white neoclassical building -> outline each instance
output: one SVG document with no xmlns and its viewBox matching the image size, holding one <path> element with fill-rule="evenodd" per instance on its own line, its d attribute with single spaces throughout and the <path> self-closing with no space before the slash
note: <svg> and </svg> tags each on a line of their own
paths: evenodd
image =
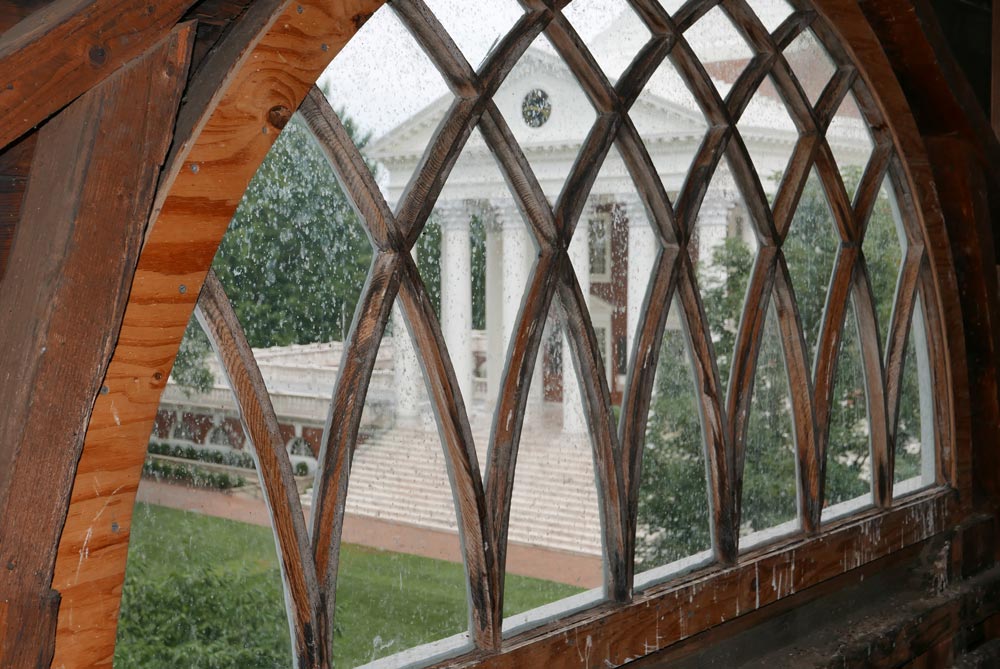
<svg viewBox="0 0 1000 669">
<path fill-rule="evenodd" d="M 485 461 L 490 423 L 510 339 L 537 253 L 533 238 L 487 145 L 475 130 L 441 192 L 432 220 L 441 227 L 441 325 L 471 420 L 481 467 Z M 398 310 L 390 334 L 382 343 L 362 422 L 362 440 L 353 463 L 348 513 L 444 530 L 456 529 L 445 465 L 418 361 Z M 510 540 L 593 556 L 600 555 L 600 535 L 591 457 L 577 382 L 563 375 L 573 368 L 555 313 L 549 322 L 532 383 L 511 514 Z M 646 212 L 617 151 L 613 148 L 597 176 L 569 251 L 600 342 L 614 402 L 620 400 L 633 339 L 658 245 Z M 592 106 L 560 57 L 546 46 L 532 46 L 507 78 L 494 99 L 549 200 L 555 202 L 596 117 Z M 290 448 L 318 449 L 340 363 L 340 342 L 255 351 Z M 655 74 L 629 113 L 672 200 L 680 192 L 708 126 L 702 113 L 678 75 L 667 64 Z M 236 408 L 218 365 L 213 366 L 217 387 L 203 395 L 188 396 L 171 382 L 164 397 L 154 437 L 225 447 L 244 447 Z M 799 135 L 771 84 L 766 81 L 737 124 L 768 196 L 773 196 Z M 390 205 L 396 205 L 452 100 L 443 96 L 371 142 L 366 153 L 379 167 L 381 184 Z M 753 228 L 725 160 L 709 186 L 696 226 L 694 252 L 705 270 L 717 245 L 733 234 L 755 244 Z M 750 55 L 709 28 L 690 40 L 724 98 Z M 855 105 L 848 102 L 830 125 L 827 138 L 841 168 L 865 166 L 872 143 Z M 591 49 L 613 81 L 642 45 L 641 34 L 623 24 L 636 19 L 624 16 L 594 40 Z M 785 53 L 813 101 L 832 73 L 809 40 L 796 40 Z M 480 299 L 485 308 L 485 323 L 473 323 L 473 274 L 482 276 Z M 473 220 L 485 233 L 473 235 Z M 473 268 L 473 257 L 485 260 Z"/>
<path fill-rule="evenodd" d="M 441 228 L 441 323 L 466 404 L 491 412 L 508 346 L 537 252 L 532 236 L 485 141 L 476 130 L 470 138 L 443 189 L 433 216 Z M 622 159 L 613 148 L 599 173 L 569 251 L 585 294 L 607 369 L 613 400 L 619 399 L 645 292 L 658 249 L 653 229 Z M 554 204 L 596 118 L 593 107 L 561 58 L 550 48 L 530 47 L 494 97 L 548 199 Z M 707 130 L 706 118 L 669 62 L 656 73 L 629 112 L 668 194 L 673 199 L 682 187 Z M 797 130 L 769 81 L 765 82 L 737 124 L 768 196 L 772 198 L 798 138 Z M 398 202 L 453 100 L 445 95 L 368 145 L 368 155 L 382 167 L 384 191 L 391 205 Z M 695 234 L 698 257 L 706 270 L 714 248 L 728 236 L 739 235 L 754 244 L 754 230 L 724 159 L 702 204 Z M 529 403 L 556 402 L 562 404 L 562 429 L 575 434 L 584 431 L 582 407 L 576 381 L 562 383 L 562 361 L 570 360 L 566 342 L 550 341 L 537 367 Z M 848 102 L 831 125 L 828 140 L 841 166 L 864 166 L 872 144 L 855 106 Z M 629 11 L 594 40 L 592 50 L 607 72 L 621 72 L 642 44 L 641 33 L 622 24 L 637 20 Z M 714 56 L 701 54 L 723 98 L 749 58 L 722 35 L 713 41 L 711 31 L 701 41 L 716 45 Z M 472 320 L 472 220 L 476 216 L 485 227 L 485 331 L 474 331 Z M 794 68 L 798 63 L 806 88 L 821 90 L 833 69 L 820 58 L 814 40 L 798 40 L 786 54 Z M 416 362 L 404 357 L 396 366 L 398 390 L 420 385 Z M 406 399 L 397 406 L 401 421 L 427 412 Z M 406 341 L 395 342 L 396 351 L 406 349 Z M 406 339 L 404 328 L 395 329 L 399 337 Z"/>
</svg>

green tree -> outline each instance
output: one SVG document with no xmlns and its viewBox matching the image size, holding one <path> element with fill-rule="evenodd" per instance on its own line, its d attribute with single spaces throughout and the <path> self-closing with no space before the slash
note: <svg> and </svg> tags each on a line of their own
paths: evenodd
<svg viewBox="0 0 1000 669">
<path fill-rule="evenodd" d="M 265 347 L 324 341 L 342 341 L 349 327 L 373 257 L 371 243 L 320 148 L 312 138 L 304 122 L 294 115 L 278 138 L 247 189 L 212 264 L 227 291 L 252 346 Z M 344 124 L 359 147 L 363 148 L 368 138 L 359 134 L 349 119 Z"/>
<path fill-rule="evenodd" d="M 688 352 L 681 332 L 668 330 L 664 336 L 647 429 L 639 503 L 639 532 L 636 557 L 645 569 L 696 553 L 710 546 L 704 446 Z M 749 419 L 744 476 L 742 523 L 745 531 L 760 530 L 795 517 L 795 454 L 790 398 L 779 331 L 773 313 L 766 317 Z M 860 349 L 853 309 L 849 309 L 841 344 L 830 426 L 826 499 L 828 504 L 856 497 L 870 489 L 870 450 Z M 820 330 L 828 285 L 839 241 L 821 184 L 811 178 L 804 190 L 784 248 L 807 340 L 814 346 Z M 737 329 L 754 255 L 743 239 L 731 236 L 715 249 L 708 262 L 699 262 L 699 281 L 724 389 L 728 378 Z M 880 331 L 888 329 L 901 257 L 890 199 L 884 194 L 878 199 L 869 224 L 864 250 L 871 277 Z M 912 372 L 905 375 L 899 423 L 900 440 L 905 443 L 919 439 L 920 419 L 915 356 L 908 346 L 906 364 Z M 897 447 L 897 480 L 917 474 L 920 456 L 906 451 Z M 844 175 L 848 183 L 861 177 L 859 171 Z"/>
</svg>

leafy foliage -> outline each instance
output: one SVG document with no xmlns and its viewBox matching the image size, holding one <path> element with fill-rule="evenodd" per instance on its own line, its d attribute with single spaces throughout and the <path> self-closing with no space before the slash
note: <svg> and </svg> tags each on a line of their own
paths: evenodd
<svg viewBox="0 0 1000 669">
<path fill-rule="evenodd" d="M 243 451 L 221 451 L 195 447 L 176 445 L 159 442 L 150 442 L 147 449 L 150 454 L 168 456 L 250 469 L 256 469 L 256 464 L 252 455 Z"/>
<path fill-rule="evenodd" d="M 246 480 L 239 476 L 234 476 L 224 472 L 216 472 L 194 465 L 167 462 L 162 460 L 154 459 L 146 459 L 143 468 L 143 476 L 159 480 L 163 480 L 186 484 L 195 487 L 223 490 L 246 486 Z"/>
<path fill-rule="evenodd" d="M 668 330 L 664 336 L 647 429 L 640 496 L 637 559 L 646 569 L 692 555 L 710 546 L 705 456 L 690 361 L 682 332 Z M 768 528 L 795 517 L 795 450 L 790 398 L 780 336 L 773 313 L 766 317 L 751 404 L 744 475 L 742 528 L 745 533 Z M 849 308 L 841 343 L 831 419 L 826 484 L 826 503 L 835 503 L 865 494 L 871 487 L 869 431 L 860 346 L 853 310 Z M 783 250 L 789 265 L 807 341 L 816 343 L 839 239 L 819 180 L 808 180 Z M 728 379 L 738 326 L 753 259 L 752 251 L 739 237 L 730 237 L 715 248 L 708 262 L 699 263 L 699 278 L 723 387 Z M 889 326 L 901 258 L 900 245 L 889 198 L 884 193 L 877 201 L 867 232 L 865 247 L 880 329 L 884 332 Z M 897 453 L 897 481 L 919 474 L 920 415 L 915 356 L 912 341 L 907 352 L 902 396 Z M 859 172 L 846 175 L 848 180 L 861 178 Z"/>
<path fill-rule="evenodd" d="M 342 341 L 351 324 L 359 295 L 371 264 L 372 246 L 320 148 L 316 145 L 303 121 L 294 116 L 278 138 L 247 189 L 213 262 L 213 267 L 227 291 L 252 346 L 265 347 L 324 341 Z M 344 125 L 362 148 L 368 137 L 360 137 L 349 120 Z"/>
</svg>

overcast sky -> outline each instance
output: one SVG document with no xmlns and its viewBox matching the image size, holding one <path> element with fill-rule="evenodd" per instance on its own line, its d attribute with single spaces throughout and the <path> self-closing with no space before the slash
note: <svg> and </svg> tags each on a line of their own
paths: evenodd
<svg viewBox="0 0 1000 669">
<path fill-rule="evenodd" d="M 320 78 L 319 84 L 329 86 L 331 102 L 336 109 L 344 109 L 361 127 L 379 137 L 448 91 L 436 69 L 387 4 L 368 21 Z M 479 65 L 493 44 L 504 36 L 524 12 L 517 0 L 425 0 L 475 68 Z M 629 9 L 625 0 L 575 0 L 563 11 L 584 40 L 589 42 Z M 713 28 L 712 14 L 723 14 L 716 8 L 685 34 L 696 51 L 726 49 L 735 33 L 729 20 L 716 21 Z M 768 29 L 773 31 L 790 10 L 786 0 L 748 0 Z M 683 0 L 660 0 L 665 9 L 672 13 L 683 4 Z M 631 21 L 618 24 L 636 26 L 647 38 L 648 33 L 633 13 Z M 544 37 L 538 37 L 534 46 L 553 51 Z M 697 42 L 704 43 L 704 49 L 699 50 Z"/>
<path fill-rule="evenodd" d="M 388 6 L 383 6 L 338 56 L 320 79 L 320 84 L 329 85 L 331 102 L 336 109 L 343 108 L 365 129 L 379 136 L 448 91 L 434 67 Z M 426 0 L 472 64 L 477 67 L 493 44 L 505 34 L 524 11 L 515 0 Z M 565 12 L 584 39 L 592 38 L 626 7 L 623 0 L 576 0 Z"/>
</svg>

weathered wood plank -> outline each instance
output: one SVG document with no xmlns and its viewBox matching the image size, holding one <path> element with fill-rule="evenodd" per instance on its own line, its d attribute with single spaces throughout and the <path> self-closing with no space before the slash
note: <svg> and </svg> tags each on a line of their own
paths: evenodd
<svg viewBox="0 0 1000 669">
<path fill-rule="evenodd" d="M 13 383 L 0 384 L 0 402 L 6 409 L 0 426 L 0 508 L 12 509 L 0 519 L 0 558 L 7 567 L 0 572 L 0 598 L 14 602 L 15 612 L 31 602 L 46 602 L 34 615 L 21 616 L 6 631 L 10 655 L 0 658 L 1 666 L 23 666 L 26 651 L 52 657 L 58 595 L 51 589 L 57 541 L 67 514 L 70 490 L 91 408 L 112 351 L 151 205 L 158 172 L 166 152 L 187 68 L 193 30 L 189 24 L 176 30 L 53 119 L 39 133 L 32 163 L 32 176 L 24 196 L 24 224 L 19 226 L 0 293 L 0 338 L 0 368 Z"/>
<path fill-rule="evenodd" d="M 314 85 L 299 109 L 324 154 L 336 173 L 338 180 L 348 195 L 352 207 L 364 224 L 376 246 L 381 250 L 398 250 L 402 248 L 401 236 L 397 228 L 394 216 L 379 189 L 374 177 L 341 121 L 320 89 Z"/>
<path fill-rule="evenodd" d="M 54 0 L 9 0 L 0 7 L 0 33 L 5 32 L 34 12 L 54 2 Z"/>
<path fill-rule="evenodd" d="M 59 0 L 38 10 L 0 36 L 0 117 L 5 120 L 0 126 L 0 148 L 4 147 L 77 97 L 109 76 L 120 66 L 144 52 L 150 43 L 165 34 L 195 1 L 187 0 Z"/>
<path fill-rule="evenodd" d="M 626 545 L 628 507 L 623 478 L 623 460 L 611 408 L 610 390 L 588 307 L 588 300 L 575 276 L 569 256 L 564 254 L 558 287 L 559 302 L 564 314 L 564 335 L 568 343 L 579 383 L 587 425 L 593 447 L 595 475 L 598 488 L 598 502 L 602 519 L 606 580 L 608 595 L 619 602 L 629 599 L 632 584 L 629 578 L 632 571 Z"/>
<path fill-rule="evenodd" d="M 885 376 L 881 351 L 873 291 L 866 263 L 855 263 L 853 295 L 868 408 L 869 430 L 872 452 L 872 479 L 875 505 L 887 506 L 891 503 L 893 475 L 893 454 L 890 448 Z"/>
<path fill-rule="evenodd" d="M 518 450 L 528 398 L 528 392 L 542 340 L 543 328 L 539 326 L 548 314 L 558 286 L 557 254 L 543 251 L 535 264 L 509 348 L 508 361 L 501 380 L 498 404 L 491 429 L 485 489 L 491 534 L 496 550 L 497 571 L 493 576 L 499 580 L 493 584 L 494 619 L 503 620 L 503 573 L 506 562 L 509 521 Z"/>
<path fill-rule="evenodd" d="M 799 489 L 799 513 L 803 528 L 808 533 L 815 533 L 819 528 L 822 506 L 824 472 L 819 448 L 809 354 L 805 341 L 800 316 L 793 292 L 791 278 L 783 254 L 778 253 L 774 279 L 773 300 L 778 326 L 781 334 L 785 363 L 787 369 L 798 465 Z"/>
<path fill-rule="evenodd" d="M 8 254 L 14 238 L 16 227 L 21 217 L 21 209 L 37 138 L 37 133 L 30 133 L 0 153 L 0 281 L 4 275 Z"/>
<path fill-rule="evenodd" d="M 408 255 L 403 260 L 403 280 L 400 287 L 400 303 L 424 371 L 448 465 L 448 474 L 456 505 L 456 512 L 470 594 L 471 633 L 477 648 L 499 650 L 501 639 L 501 620 L 496 618 L 492 601 L 495 566 L 494 545 L 490 542 L 484 489 L 468 415 L 434 308 L 412 257 Z"/>
<path fill-rule="evenodd" d="M 353 354 L 345 357 L 333 393 L 333 398 L 324 429 L 324 437 L 318 459 L 321 471 L 314 488 L 312 524 L 313 554 L 326 607 L 326 620 L 331 623 L 335 620 L 336 590 L 340 551 L 351 464 L 364 409 L 368 386 L 382 339 L 399 289 L 401 260 L 397 253 L 383 253 L 377 255 L 370 270 L 346 344 Z"/>
<path fill-rule="evenodd" d="M 633 660 L 754 611 L 782 601 L 810 587 L 854 569 L 861 568 L 892 553 L 921 542 L 947 529 L 955 520 L 956 505 L 953 492 L 937 490 L 915 498 L 885 513 L 873 510 L 830 526 L 821 536 L 792 538 L 770 548 L 744 555 L 737 566 L 714 565 L 644 591 L 626 605 L 604 604 L 508 639 L 500 654 L 489 656 L 472 654 L 435 665 L 433 669 L 519 669 L 526 667 L 573 669 L 598 662 L 604 667 L 625 666 Z"/>
<path fill-rule="evenodd" d="M 732 356 L 727 394 L 722 400 L 725 404 L 729 432 L 727 440 L 733 450 L 734 466 L 731 475 L 733 503 L 737 520 L 741 518 L 743 474 L 750 412 L 759 354 L 774 281 L 777 250 L 774 246 L 765 246 L 760 249 L 748 282 L 748 287 Z"/>
<path fill-rule="evenodd" d="M 708 322 L 698 291 L 695 270 L 687 253 L 680 253 L 681 264 L 676 291 L 689 337 L 697 397 L 702 418 L 703 433 L 705 438 L 709 489 L 711 496 L 713 547 L 717 561 L 726 564 L 736 561 L 738 549 L 738 519 L 735 508 L 734 485 L 736 457 L 724 405 L 725 400 Z"/>
<path fill-rule="evenodd" d="M 309 538 L 288 452 L 265 384 L 237 316 L 217 276 L 210 272 L 200 295 L 196 314 L 221 361 L 239 408 L 241 422 L 250 438 L 275 537 L 279 557 L 297 667 L 304 669 L 328 668 L 332 666 L 332 630 L 323 624 L 320 592 Z"/>
<path fill-rule="evenodd" d="M 645 446 L 647 423 L 663 337 L 670 308 L 674 300 L 679 251 L 675 246 L 660 249 L 643 304 L 642 314 L 630 360 L 628 377 L 623 395 L 619 432 L 622 453 L 623 481 L 627 503 L 626 534 L 627 547 L 626 556 L 627 581 L 631 582 L 634 575 L 634 561 L 639 495 L 641 486 L 643 454 Z"/>
</svg>

